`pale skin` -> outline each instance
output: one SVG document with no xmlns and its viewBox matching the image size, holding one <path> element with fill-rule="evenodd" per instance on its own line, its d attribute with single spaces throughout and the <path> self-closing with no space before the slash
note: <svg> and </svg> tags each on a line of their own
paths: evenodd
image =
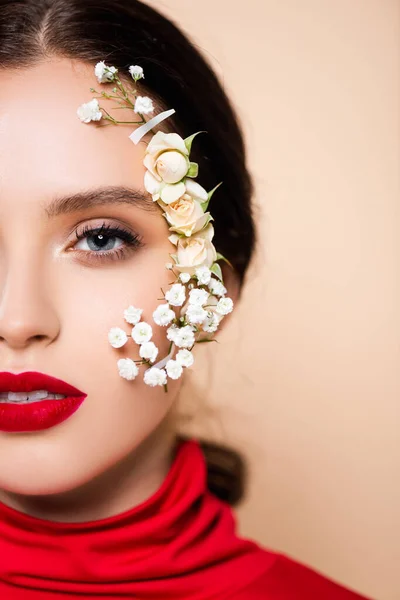
<svg viewBox="0 0 400 600">
<path fill-rule="evenodd" d="M 60 522 L 79 522 L 100 519 L 126 511 L 143 502 L 159 488 L 166 476 L 173 460 L 175 444 L 175 406 L 183 380 L 169 381 L 167 395 L 162 387 L 152 388 L 144 384 L 142 374 L 133 382 L 121 378 L 115 362 L 124 356 L 139 360 L 138 348 L 132 341 L 117 351 L 106 340 L 109 329 L 117 326 L 129 333 L 131 327 L 123 320 L 123 311 L 130 305 L 143 308 L 143 319 L 152 322 L 151 316 L 172 278 L 165 265 L 173 248 L 168 240 L 168 228 L 159 208 L 144 210 L 141 206 L 125 203 L 92 207 L 49 218 L 45 209 L 55 197 L 105 186 L 123 186 L 143 191 L 145 143 L 134 145 L 128 137 L 137 125 L 98 125 L 81 123 L 76 114 L 77 107 L 94 97 L 89 87 L 105 89 L 96 81 L 92 66 L 55 57 L 23 71 L 1 71 L 0 97 L 0 370 L 14 372 L 39 371 L 64 380 L 87 394 L 85 401 L 71 417 L 57 426 L 37 432 L 15 433 L 0 432 L 0 502 L 33 516 Z M 96 261 L 90 258 L 95 252 L 88 243 L 89 235 L 78 242 L 75 234 L 88 227 L 93 229 L 102 225 L 119 227 L 141 237 L 142 246 L 128 249 L 123 259 Z M 135 121 L 136 115 L 129 109 L 112 111 L 116 104 L 104 99 L 99 102 L 120 121 Z M 169 344 L 163 328 L 154 325 L 154 340 L 160 351 L 159 359 L 167 354 Z M 238 292 L 237 281 L 230 268 L 223 272 L 229 296 L 236 300 Z M 106 252 L 110 255 L 127 243 L 114 235 Z"/>
</svg>

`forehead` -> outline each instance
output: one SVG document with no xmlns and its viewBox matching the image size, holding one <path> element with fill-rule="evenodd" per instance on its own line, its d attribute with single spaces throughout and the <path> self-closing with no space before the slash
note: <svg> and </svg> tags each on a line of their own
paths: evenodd
<svg viewBox="0 0 400 600">
<path fill-rule="evenodd" d="M 77 116 L 77 107 L 98 95 L 91 92 L 90 88 L 111 93 L 113 84 L 99 84 L 94 74 L 94 66 L 67 59 L 51 59 L 34 67 L 19 71 L 0 71 L 0 199 L 20 191 L 23 197 L 29 188 L 31 198 L 38 194 L 42 197 L 78 191 L 83 188 L 106 185 L 121 185 L 142 188 L 145 169 L 142 162 L 146 145 L 142 142 L 135 146 L 127 136 L 138 126 L 131 124 L 112 125 L 109 121 L 101 122 L 100 126 L 93 123 L 83 124 Z M 98 103 L 120 121 L 134 121 L 139 118 L 130 108 L 114 110 L 118 105 L 112 100 L 100 98 Z"/>
</svg>

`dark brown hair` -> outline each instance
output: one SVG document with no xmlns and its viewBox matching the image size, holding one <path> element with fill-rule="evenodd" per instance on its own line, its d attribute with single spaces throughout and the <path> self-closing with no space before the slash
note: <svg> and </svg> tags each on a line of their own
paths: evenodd
<svg viewBox="0 0 400 600">
<path fill-rule="evenodd" d="M 255 233 L 251 202 L 252 192 L 252 181 L 246 165 L 243 137 L 233 108 L 212 68 L 187 37 L 176 25 L 153 9 L 137 0 L 0 0 L 0 68 L 17 69 L 28 68 L 52 56 L 81 60 L 94 65 L 102 60 L 124 72 L 133 64 L 138 64 L 144 68 L 146 88 L 167 107 L 175 109 L 174 129 L 184 137 L 198 131 L 208 132 L 197 136 L 192 153 L 193 160 L 199 163 L 202 185 L 209 190 L 223 182 L 211 201 L 210 209 L 214 218 L 215 244 L 219 251 L 230 260 L 236 271 L 242 286 L 255 244 Z M 203 441 L 202 446 L 207 460 L 209 489 L 233 505 L 243 496 L 244 478 L 244 462 L 234 450 Z"/>
</svg>

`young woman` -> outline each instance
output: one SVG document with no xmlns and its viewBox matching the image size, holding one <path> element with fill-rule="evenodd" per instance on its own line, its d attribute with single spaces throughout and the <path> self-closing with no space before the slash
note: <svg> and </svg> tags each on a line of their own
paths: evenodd
<svg viewBox="0 0 400 600">
<path fill-rule="evenodd" d="M 225 480 L 206 443 L 176 436 L 176 404 L 186 368 L 195 360 L 194 342 L 212 338 L 238 299 L 255 243 L 251 203 L 252 184 L 246 168 L 242 135 L 230 104 L 212 70 L 180 30 L 154 10 L 135 0 L 0 0 L 0 285 L 0 598 L 7 600 L 52 600 L 58 598 L 99 598 L 221 600 L 355 600 L 362 597 L 294 560 L 238 536 L 230 502 L 239 496 L 228 465 Z"/>
</svg>

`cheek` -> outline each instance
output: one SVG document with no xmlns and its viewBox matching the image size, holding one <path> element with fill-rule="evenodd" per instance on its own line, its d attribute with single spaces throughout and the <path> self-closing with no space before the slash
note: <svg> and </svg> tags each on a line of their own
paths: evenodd
<svg viewBox="0 0 400 600">
<path fill-rule="evenodd" d="M 169 249 L 148 250 L 140 259 L 130 261 L 130 266 L 76 270 L 65 275 L 61 302 L 63 309 L 60 337 L 54 346 L 52 363 L 48 365 L 48 371 L 60 376 L 87 394 L 85 401 L 71 417 L 56 427 L 42 431 L 38 436 L 26 436 L 18 439 L 0 435 L 0 487 L 19 493 L 45 494 L 63 492 L 80 486 L 111 467 L 130 453 L 160 425 L 176 400 L 183 378 L 168 381 L 168 394 L 160 387 L 151 388 L 144 383 L 143 376 L 146 366 L 139 367 L 139 374 L 134 381 L 126 381 L 118 373 L 117 362 L 119 358 L 139 359 L 139 346 L 131 339 L 120 349 L 113 348 L 108 341 L 108 330 L 115 325 L 130 334 L 132 326 L 124 320 L 123 312 L 130 304 L 143 309 L 142 320 L 152 324 L 153 340 L 159 348 L 158 360 L 167 355 L 169 344 L 164 327 L 157 326 L 152 319 L 152 313 L 161 301 L 161 287 L 166 290 L 172 276 L 164 266 L 168 260 Z M 74 294 L 74 289 L 79 289 L 79 295 Z"/>
</svg>

